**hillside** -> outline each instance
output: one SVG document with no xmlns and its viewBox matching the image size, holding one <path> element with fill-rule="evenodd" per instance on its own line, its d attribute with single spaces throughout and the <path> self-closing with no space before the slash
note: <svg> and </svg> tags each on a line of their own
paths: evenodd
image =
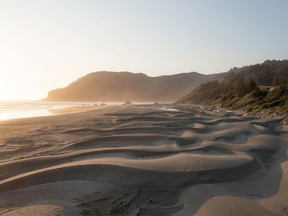
<svg viewBox="0 0 288 216">
<path fill-rule="evenodd" d="M 235 109 L 243 108 L 248 111 L 254 112 L 258 112 L 265 109 L 268 112 L 276 112 L 274 111 L 284 112 L 288 112 L 288 60 L 278 61 L 270 61 L 268 60 L 263 63 L 255 65 L 247 66 L 240 68 L 234 68 L 230 70 L 222 81 L 213 81 L 202 84 L 187 95 L 179 100 L 177 103 L 184 104 L 218 105 L 226 108 Z"/>
<path fill-rule="evenodd" d="M 81 78 L 64 88 L 53 90 L 49 92 L 46 101 L 116 101 L 127 101 L 127 100 L 139 102 L 150 101 L 174 102 L 184 95 L 188 93 L 200 84 L 212 80 L 218 80 L 224 77 L 224 74 L 206 75 L 200 74 L 195 72 L 155 77 L 150 77 L 142 73 L 118 72 L 104 72 L 97 72 L 91 73 Z"/>
</svg>

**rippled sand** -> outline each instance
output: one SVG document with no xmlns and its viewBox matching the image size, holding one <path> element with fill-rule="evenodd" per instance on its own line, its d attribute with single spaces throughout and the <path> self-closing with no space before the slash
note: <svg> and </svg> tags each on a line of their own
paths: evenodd
<svg viewBox="0 0 288 216">
<path fill-rule="evenodd" d="M 140 106 L 109 106 L 93 111 L 55 116 L 0 122 L 0 215 L 205 215 L 288 215 L 288 195 L 287 128 L 279 126 L 279 119 L 257 120 L 255 116 L 250 116 L 228 112 L 215 112 L 192 108 L 171 106 L 168 109 L 160 105 Z"/>
</svg>

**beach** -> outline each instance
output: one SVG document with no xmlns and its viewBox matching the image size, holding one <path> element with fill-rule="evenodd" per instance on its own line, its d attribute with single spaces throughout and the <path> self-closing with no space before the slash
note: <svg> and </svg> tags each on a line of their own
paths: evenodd
<svg viewBox="0 0 288 216">
<path fill-rule="evenodd" d="M 90 107 L 78 113 L 79 108 L 68 108 L 72 113 L 59 115 L 0 121 L 0 215 L 116 215 L 195 215 L 199 216 L 216 215 L 288 215 L 288 127 L 280 124 L 282 118 L 261 119 L 257 116 L 238 112 L 205 109 L 191 106 L 165 105 L 118 105 Z M 62 110 L 55 110 L 58 115 Z"/>
</svg>

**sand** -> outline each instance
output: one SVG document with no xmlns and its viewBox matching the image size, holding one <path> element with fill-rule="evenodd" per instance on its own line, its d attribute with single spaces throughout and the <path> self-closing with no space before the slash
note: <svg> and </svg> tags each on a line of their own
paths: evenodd
<svg viewBox="0 0 288 216">
<path fill-rule="evenodd" d="M 218 215 L 288 215 L 288 171 L 287 128 L 280 125 L 280 118 L 262 120 L 255 116 L 221 110 L 216 111 L 193 107 L 153 105 L 128 105 L 126 106 L 102 106 L 86 112 L 65 114 L 54 116 L 12 120 L 0 122 L 0 215 L 149 215 L 196 215 L 201 216 Z"/>
</svg>

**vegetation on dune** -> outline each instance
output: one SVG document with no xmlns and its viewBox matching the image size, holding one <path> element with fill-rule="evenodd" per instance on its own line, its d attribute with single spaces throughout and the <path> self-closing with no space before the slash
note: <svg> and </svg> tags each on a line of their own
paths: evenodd
<svg viewBox="0 0 288 216">
<path fill-rule="evenodd" d="M 208 82 L 204 84 L 202 84 L 186 96 L 180 99 L 177 103 L 188 104 L 218 105 L 230 109 L 238 109 L 242 108 L 250 112 L 258 112 L 262 111 L 269 112 L 288 112 L 288 60 L 278 61 L 272 60 L 274 61 L 266 61 L 262 64 L 247 66 L 240 68 L 234 68 L 229 71 L 226 76 L 221 82 L 217 81 Z"/>
</svg>

